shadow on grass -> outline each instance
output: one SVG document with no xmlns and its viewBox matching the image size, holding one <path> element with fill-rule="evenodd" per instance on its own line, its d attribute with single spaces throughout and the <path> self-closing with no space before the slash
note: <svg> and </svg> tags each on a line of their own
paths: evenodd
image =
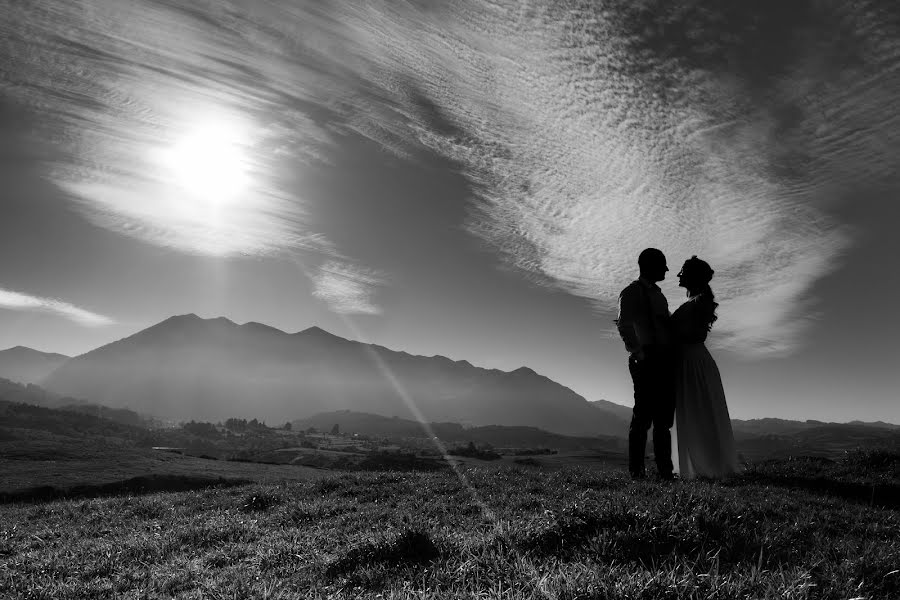
<svg viewBox="0 0 900 600">
<path fill-rule="evenodd" d="M 834 497 L 853 502 L 865 504 L 880 508 L 893 509 L 900 509 L 900 486 L 893 483 L 868 483 L 839 481 L 823 476 L 808 477 L 797 475 L 772 474 L 752 472 L 744 475 L 741 479 L 741 484 L 750 483 L 760 485 L 770 485 L 787 488 L 803 490 L 825 496 Z"/>
<path fill-rule="evenodd" d="M 597 549 L 601 556 L 620 561 L 636 563 L 648 569 L 656 569 L 656 565 L 670 557 L 696 555 L 701 545 L 696 536 L 685 535 L 683 531 L 670 530 L 665 527 L 649 527 L 642 517 L 636 514 L 603 515 L 591 510 L 576 509 L 555 514 L 549 521 L 533 529 L 520 531 L 515 537 L 514 542 L 519 549 L 541 560 L 551 557 L 566 558 L 577 556 L 589 544 L 596 542 L 599 537 L 604 537 L 603 550 Z"/>
<path fill-rule="evenodd" d="M 332 578 L 352 573 L 360 569 L 377 566 L 392 568 L 414 566 L 427 564 L 439 557 L 441 553 L 428 534 L 417 530 L 406 530 L 394 539 L 379 543 L 367 542 L 352 548 L 328 565 L 325 572 L 326 577 Z"/>
<path fill-rule="evenodd" d="M 248 484 L 253 481 L 242 479 L 230 479 L 196 476 L 170 475 L 147 475 L 105 484 L 75 486 L 70 488 L 58 488 L 51 486 L 38 486 L 17 491 L 0 493 L 0 503 L 45 502 L 63 499 L 88 498 L 127 495 L 136 495 L 163 492 L 181 492 L 216 487 L 230 487 Z"/>
<path fill-rule="evenodd" d="M 733 480 L 734 485 L 756 484 L 803 490 L 824 496 L 837 498 L 856 503 L 894 510 L 900 508 L 900 452 L 892 448 L 859 448 L 847 452 L 843 458 L 836 460 L 821 457 L 805 456 L 795 456 L 784 459 L 771 460 L 749 466 L 746 472 Z"/>
</svg>

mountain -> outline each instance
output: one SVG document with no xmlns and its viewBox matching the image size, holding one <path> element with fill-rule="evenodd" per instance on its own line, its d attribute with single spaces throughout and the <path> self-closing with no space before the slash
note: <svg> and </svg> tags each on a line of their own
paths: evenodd
<svg viewBox="0 0 900 600">
<path fill-rule="evenodd" d="M 626 429 L 631 420 L 632 416 L 633 408 L 601 399 L 601 400 L 590 401 L 591 406 L 616 416 L 622 420 L 623 424 Z"/>
<path fill-rule="evenodd" d="M 259 323 L 236 324 L 226 318 L 204 319 L 192 314 L 169 318 L 131 336 L 68 360 L 46 378 L 44 384 L 49 390 L 87 398 L 109 407 L 127 407 L 140 413 L 186 420 L 221 420 L 231 417 L 261 419 L 273 425 L 327 411 L 350 410 L 417 420 L 460 423 L 467 426 L 501 425 L 537 427 L 563 435 L 622 435 L 622 420 L 593 406 L 575 392 L 525 367 L 509 372 L 476 367 L 465 361 L 454 361 L 441 356 L 423 357 L 342 338 L 316 327 L 290 334 Z"/>
<path fill-rule="evenodd" d="M 25 384 L 32 383 L 41 383 L 46 376 L 70 358 L 61 354 L 47 353 L 21 346 L 18 346 L 0 351 L 0 378 Z"/>
</svg>

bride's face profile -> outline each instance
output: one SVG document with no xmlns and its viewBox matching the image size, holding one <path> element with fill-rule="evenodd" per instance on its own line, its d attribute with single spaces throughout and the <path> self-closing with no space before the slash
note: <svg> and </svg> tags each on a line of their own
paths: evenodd
<svg viewBox="0 0 900 600">
<path fill-rule="evenodd" d="M 679 287 L 685 288 L 689 294 L 693 291 L 699 289 L 702 285 L 698 277 L 696 272 L 692 272 L 689 264 L 686 262 L 678 273 L 677 276 Z"/>
<path fill-rule="evenodd" d="M 687 288 L 689 279 L 685 272 L 687 266 L 685 263 L 677 275 L 678 283 L 679 287 L 683 287 Z"/>
</svg>

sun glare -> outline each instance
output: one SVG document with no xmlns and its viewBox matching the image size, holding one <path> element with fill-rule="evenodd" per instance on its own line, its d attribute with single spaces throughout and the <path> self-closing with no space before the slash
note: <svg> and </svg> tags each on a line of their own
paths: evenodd
<svg viewBox="0 0 900 600">
<path fill-rule="evenodd" d="M 247 189 L 249 181 L 248 160 L 244 150 L 244 141 L 238 129 L 224 122 L 204 124 L 190 131 L 163 154 L 163 162 L 168 172 L 166 177 L 187 195 L 189 200 L 200 201 L 213 207 L 226 205 L 238 200 Z"/>
</svg>

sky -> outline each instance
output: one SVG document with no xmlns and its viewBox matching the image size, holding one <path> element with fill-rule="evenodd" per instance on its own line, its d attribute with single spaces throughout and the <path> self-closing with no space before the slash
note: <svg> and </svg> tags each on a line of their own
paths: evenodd
<svg viewBox="0 0 900 600">
<path fill-rule="evenodd" d="M 719 317 L 708 341 L 723 376 L 732 417 L 900 422 L 900 318 L 898 161 L 900 141 L 900 8 L 888 1 L 646 1 L 584 2 L 376 0 L 84 0 L 62 3 L 3 0 L 0 17 L 0 349 L 19 345 L 76 356 L 180 313 L 261 322 L 292 333 L 315 325 L 345 337 L 422 355 L 441 355 L 504 371 L 526 365 L 590 399 L 632 404 L 626 352 L 613 327 L 618 292 L 637 276 L 637 254 L 647 246 L 664 250 L 671 270 L 662 287 L 673 311 L 685 298 L 673 274 L 693 254 L 713 265 Z"/>
</svg>

